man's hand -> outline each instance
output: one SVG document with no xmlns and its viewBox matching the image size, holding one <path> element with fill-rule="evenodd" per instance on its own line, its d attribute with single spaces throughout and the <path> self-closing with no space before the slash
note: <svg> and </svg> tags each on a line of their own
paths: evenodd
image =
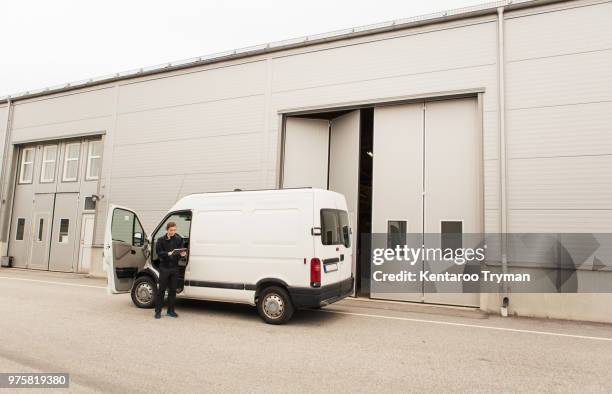
<svg viewBox="0 0 612 394">
<path fill-rule="evenodd" d="M 182 257 L 184 257 L 188 254 L 184 251 L 180 253 L 181 258 Z"/>
</svg>

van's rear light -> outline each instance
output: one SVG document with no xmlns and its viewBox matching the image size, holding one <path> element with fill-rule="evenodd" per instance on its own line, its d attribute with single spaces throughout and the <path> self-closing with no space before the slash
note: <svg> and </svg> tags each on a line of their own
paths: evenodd
<svg viewBox="0 0 612 394">
<path fill-rule="evenodd" d="M 321 285 L 321 263 L 320 259 L 316 258 L 312 258 L 310 262 L 310 286 L 313 287 L 320 287 Z"/>
</svg>

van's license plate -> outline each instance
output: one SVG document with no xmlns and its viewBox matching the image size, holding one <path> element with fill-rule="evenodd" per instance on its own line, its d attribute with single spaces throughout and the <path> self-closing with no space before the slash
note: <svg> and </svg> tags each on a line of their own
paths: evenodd
<svg viewBox="0 0 612 394">
<path fill-rule="evenodd" d="M 325 273 L 337 271 L 338 269 L 338 264 L 336 263 L 332 263 L 328 264 L 324 264 L 324 271 Z"/>
</svg>

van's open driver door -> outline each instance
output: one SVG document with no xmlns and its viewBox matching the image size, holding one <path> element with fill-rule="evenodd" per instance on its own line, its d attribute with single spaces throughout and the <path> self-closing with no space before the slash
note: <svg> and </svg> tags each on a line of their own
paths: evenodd
<svg viewBox="0 0 612 394">
<path fill-rule="evenodd" d="M 108 212 L 105 231 L 104 254 L 104 261 L 108 277 L 108 288 L 110 293 L 123 293 L 131 290 L 137 272 L 143 268 L 149 256 L 148 243 L 141 223 L 134 211 L 115 205 L 111 205 Z"/>
</svg>

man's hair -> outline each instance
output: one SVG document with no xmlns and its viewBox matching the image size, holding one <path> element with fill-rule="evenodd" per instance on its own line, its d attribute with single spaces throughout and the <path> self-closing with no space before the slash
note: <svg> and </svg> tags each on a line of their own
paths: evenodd
<svg viewBox="0 0 612 394">
<path fill-rule="evenodd" d="M 172 227 L 176 227 L 176 223 L 171 221 L 172 222 L 168 222 L 166 226 L 166 228 L 167 230 L 171 228 Z"/>
</svg>

